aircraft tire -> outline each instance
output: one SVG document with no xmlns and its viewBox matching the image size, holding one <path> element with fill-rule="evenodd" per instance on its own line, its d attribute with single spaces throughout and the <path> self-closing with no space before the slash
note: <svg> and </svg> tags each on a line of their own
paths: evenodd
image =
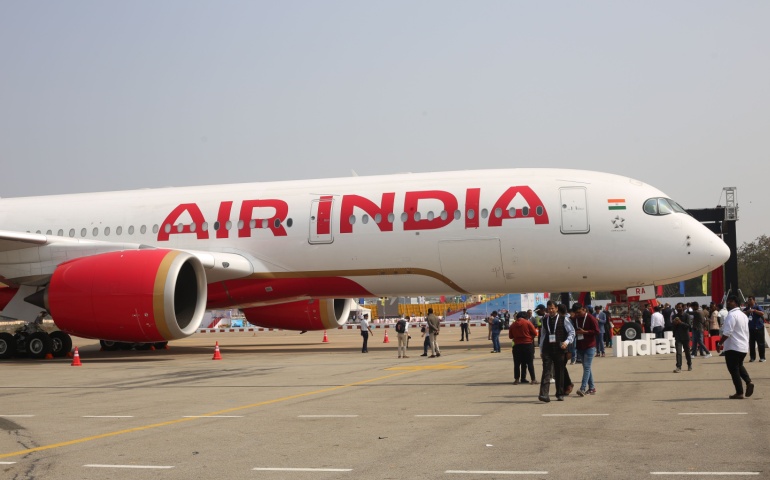
<svg viewBox="0 0 770 480">
<path fill-rule="evenodd" d="M 72 347 L 72 341 L 71 337 L 67 333 L 60 331 L 53 331 L 50 335 L 52 342 L 52 353 L 55 358 L 59 358 L 64 357 L 71 351 Z"/>
<path fill-rule="evenodd" d="M 157 342 L 153 344 L 156 350 L 164 349 L 167 347 L 168 343 L 169 342 Z"/>
<path fill-rule="evenodd" d="M 144 351 L 149 350 L 153 347 L 154 343 L 139 343 L 135 344 L 135 349 L 138 351 Z"/>
<path fill-rule="evenodd" d="M 12 357 L 15 353 L 16 349 L 16 342 L 14 336 L 6 332 L 0 332 L 0 359 L 8 359 Z"/>
<path fill-rule="evenodd" d="M 100 340 L 100 343 L 102 350 L 107 351 L 115 351 L 119 349 L 119 343 L 117 342 L 104 340 Z"/>
<path fill-rule="evenodd" d="M 48 353 L 52 353 L 52 341 L 49 334 L 44 332 L 36 332 L 28 336 L 26 348 L 29 357 L 36 359 L 43 359 Z"/>
<path fill-rule="evenodd" d="M 641 325 L 640 325 L 635 322 L 626 322 L 621 326 L 620 331 L 620 336 L 623 341 L 632 341 L 641 339 L 642 331 Z"/>
</svg>

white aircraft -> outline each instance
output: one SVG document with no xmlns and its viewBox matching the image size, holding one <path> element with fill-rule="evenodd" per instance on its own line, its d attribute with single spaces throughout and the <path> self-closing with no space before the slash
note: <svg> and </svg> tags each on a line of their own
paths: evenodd
<svg viewBox="0 0 770 480">
<path fill-rule="evenodd" d="M 240 308 L 252 325 L 299 330 L 332 329 L 345 322 L 355 297 L 546 291 L 601 291 L 672 283 L 706 273 L 725 263 L 730 254 L 727 246 L 664 193 L 642 182 L 612 174 L 562 169 L 508 169 L 396 175 L 160 189 L 1 199 L 0 207 L 0 271 L 0 316 L 31 320 L 44 308 L 62 331 L 78 336 L 117 342 L 164 342 L 189 336 L 199 328 L 205 309 Z M 9 343 L 7 334 L 0 334 L 0 356 L 3 342 Z"/>
</svg>

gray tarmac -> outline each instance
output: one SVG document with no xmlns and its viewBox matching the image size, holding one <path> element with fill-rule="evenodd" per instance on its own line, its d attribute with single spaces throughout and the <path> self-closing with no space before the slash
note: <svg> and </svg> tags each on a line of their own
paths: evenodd
<svg viewBox="0 0 770 480">
<path fill-rule="evenodd" d="M 328 332 L 329 343 L 322 343 L 323 332 L 286 332 L 198 334 L 158 351 L 101 352 L 93 340 L 76 339 L 83 366 L 73 367 L 70 359 L 0 361 L 0 479 L 316 479 L 341 478 L 404 479 L 460 478 L 609 479 L 665 478 L 770 478 L 768 401 L 770 363 L 745 364 L 757 387 L 752 399 L 728 400 L 733 388 L 722 357 L 695 358 L 693 371 L 674 374 L 674 355 L 594 359 L 597 394 L 581 398 L 572 393 L 564 402 L 539 403 L 537 385 L 513 385 L 513 368 L 509 341 L 501 354 L 492 354 L 486 331 L 474 330 L 470 342 L 459 342 L 459 330 L 445 328 L 439 338 L 443 356 L 433 359 L 422 357 L 422 339 L 414 332 L 408 359 L 397 359 L 395 332 L 385 345 L 382 330 L 376 330 L 367 354 L 360 353 L 361 338 L 357 331 L 337 330 Z M 569 366 L 573 382 L 581 378 L 582 366 Z M 222 360 L 212 361 L 215 341 L 220 342 Z M 536 373 L 539 379 L 541 366 L 536 359 Z"/>
</svg>

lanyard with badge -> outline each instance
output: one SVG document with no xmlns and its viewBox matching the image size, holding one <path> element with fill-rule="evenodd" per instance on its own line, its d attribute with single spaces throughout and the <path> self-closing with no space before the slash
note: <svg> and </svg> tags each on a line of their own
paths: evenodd
<svg viewBox="0 0 770 480">
<path fill-rule="evenodd" d="M 557 315 L 553 330 L 554 333 L 551 333 L 550 321 L 551 317 L 548 317 L 548 321 L 546 323 L 549 334 L 548 336 L 549 342 L 550 343 L 555 344 L 556 342 L 556 336 L 555 331 L 557 330 L 558 324 L 559 316 Z"/>
<path fill-rule="evenodd" d="M 587 314 L 583 319 L 583 323 L 580 327 L 581 330 L 584 330 L 584 328 L 587 318 Z M 577 334 L 577 340 L 582 340 L 584 339 L 584 335 L 582 334 Z"/>
</svg>

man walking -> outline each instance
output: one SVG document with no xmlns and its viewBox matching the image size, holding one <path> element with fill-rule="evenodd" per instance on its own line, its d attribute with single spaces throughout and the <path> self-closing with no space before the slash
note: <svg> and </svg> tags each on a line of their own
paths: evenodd
<svg viewBox="0 0 770 480">
<path fill-rule="evenodd" d="M 588 313 L 587 309 L 580 303 L 575 303 L 572 308 L 575 315 L 574 324 L 577 335 L 577 350 L 578 356 L 582 358 L 583 374 L 580 389 L 576 392 L 581 397 L 589 394 L 594 395 L 596 391 L 591 366 L 596 353 L 596 338 L 599 333 L 599 328 L 597 319 L 592 315 Z"/>
<path fill-rule="evenodd" d="M 606 316 L 602 310 L 601 306 L 598 305 L 594 307 L 594 316 L 597 320 L 599 328 L 599 333 L 596 337 L 596 346 L 597 350 L 596 355 L 603 357 L 605 356 L 605 345 L 604 338 L 605 328 L 607 328 L 607 320 Z"/>
<path fill-rule="evenodd" d="M 661 306 L 657 304 L 654 308 L 654 312 L 651 317 L 651 327 L 656 339 L 663 338 L 663 334 L 665 325 L 665 320 L 663 315 L 661 312 Z"/>
<path fill-rule="evenodd" d="M 433 308 L 428 308 L 428 314 L 426 318 L 432 354 L 429 358 L 441 357 L 439 346 L 437 342 L 437 336 L 439 335 L 440 327 L 440 321 L 438 317 L 433 313 Z"/>
<path fill-rule="evenodd" d="M 538 399 L 543 402 L 550 402 L 549 394 L 552 371 L 554 372 L 557 401 L 564 401 L 564 375 L 566 358 L 565 353 L 568 346 L 575 337 L 574 327 L 565 316 L 559 315 L 556 304 L 553 300 L 548 300 L 547 305 L 547 315 L 544 319 L 540 339 L 540 354 L 543 361 L 540 390 Z"/>
<path fill-rule="evenodd" d="M 720 341 L 724 348 L 726 365 L 734 384 L 736 393 L 728 397 L 732 399 L 744 399 L 743 380 L 746 384 L 745 397 L 751 397 L 754 390 L 754 385 L 743 364 L 749 345 L 749 318 L 738 308 L 738 299 L 734 294 L 727 297 L 728 315 L 723 326 L 723 331 Z"/>
<path fill-rule="evenodd" d="M 691 329 L 689 321 L 689 317 L 684 310 L 684 306 L 681 302 L 676 304 L 674 316 L 672 321 L 676 352 L 676 367 L 673 373 L 680 373 L 682 366 L 682 351 L 684 350 L 687 363 L 688 371 L 692 371 L 692 363 L 690 345 L 690 337 L 689 333 Z"/>
<path fill-rule="evenodd" d="M 461 337 L 460 341 L 469 341 L 469 326 L 470 316 L 467 312 L 467 308 L 463 308 L 462 313 L 460 317 Z"/>
<path fill-rule="evenodd" d="M 756 304 L 755 297 L 751 296 L 747 300 L 747 305 L 744 311 L 749 318 L 749 347 L 748 351 L 750 355 L 750 362 L 754 362 L 756 358 L 755 344 L 759 354 L 760 362 L 765 362 L 765 341 L 764 312 L 762 308 Z"/>
<path fill-rule="evenodd" d="M 373 331 L 372 331 L 368 321 L 368 314 L 364 314 L 361 318 L 360 323 L 361 336 L 363 337 L 362 353 L 368 353 L 368 338 L 370 334 L 373 336 Z"/>
<path fill-rule="evenodd" d="M 706 326 L 704 318 L 698 302 L 693 302 L 689 305 L 691 306 L 692 326 L 692 351 L 691 353 L 693 357 L 697 356 L 698 351 L 700 351 L 702 356 L 706 358 L 712 357 L 704 342 L 704 330 Z"/>
<path fill-rule="evenodd" d="M 513 340 L 513 346 L 512 350 L 514 365 L 514 385 L 521 383 L 524 384 L 529 383 L 527 380 L 527 371 L 529 371 L 532 384 L 536 383 L 534 369 L 534 339 L 537 335 L 537 331 L 534 326 L 526 317 L 526 313 L 520 312 L 516 314 L 516 319 L 509 328 L 509 338 Z"/>
<path fill-rule="evenodd" d="M 491 318 L 489 321 L 491 325 L 491 329 L 492 349 L 491 353 L 500 353 L 501 350 L 500 345 L 499 338 L 501 331 L 503 328 L 504 322 L 502 318 L 496 310 L 491 313 Z"/>
<path fill-rule="evenodd" d="M 410 316 L 407 316 L 403 319 L 399 319 L 396 324 L 395 329 L 397 333 L 398 341 L 398 358 L 410 358 L 406 355 L 408 343 L 408 333 Z"/>
</svg>

